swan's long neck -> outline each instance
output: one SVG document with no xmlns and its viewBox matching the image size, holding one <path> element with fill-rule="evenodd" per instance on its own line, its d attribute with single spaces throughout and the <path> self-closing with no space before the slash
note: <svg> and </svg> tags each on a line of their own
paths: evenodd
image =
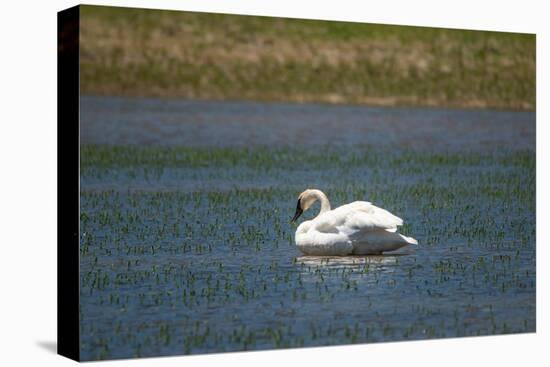
<svg viewBox="0 0 550 367">
<path fill-rule="evenodd" d="M 312 192 L 312 196 L 313 196 L 318 200 L 319 200 L 321 204 L 321 208 L 319 214 L 317 215 L 319 215 L 331 210 L 331 206 L 329 201 L 327 197 L 322 191 L 318 190 L 311 190 Z"/>
</svg>

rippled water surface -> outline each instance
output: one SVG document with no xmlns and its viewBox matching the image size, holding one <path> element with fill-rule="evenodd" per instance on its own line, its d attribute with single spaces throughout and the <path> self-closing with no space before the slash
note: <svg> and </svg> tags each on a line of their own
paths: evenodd
<svg viewBox="0 0 550 367">
<path fill-rule="evenodd" d="M 535 114 L 530 112 L 247 103 L 235 102 L 205 102 L 84 96 L 81 100 L 81 354 L 85 360 L 215 352 L 500 334 L 535 331 Z M 420 244 L 386 256 L 330 258 L 302 256 L 294 245 L 295 226 L 290 224 L 298 194 L 308 186 L 325 190 L 334 207 L 355 200 L 369 200 L 406 220 L 401 232 L 416 238 Z M 314 217 L 318 204 L 303 216 Z"/>
<path fill-rule="evenodd" d="M 535 133 L 535 114 L 531 112 L 421 108 L 394 108 L 351 106 L 338 106 L 307 104 L 287 104 L 240 102 L 217 102 L 115 98 L 83 96 L 81 100 L 81 144 L 150 144 L 168 146 L 219 147 L 252 146 L 260 144 L 271 146 L 332 145 L 338 146 L 366 145 L 454 150 L 490 149 L 504 146 L 511 149 L 534 149 Z"/>
</svg>

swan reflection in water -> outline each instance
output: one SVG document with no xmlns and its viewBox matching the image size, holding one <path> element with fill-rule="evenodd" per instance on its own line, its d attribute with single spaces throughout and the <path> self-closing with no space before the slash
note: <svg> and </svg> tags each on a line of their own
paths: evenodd
<svg viewBox="0 0 550 367">
<path fill-rule="evenodd" d="M 402 272 L 399 258 L 405 256 L 409 255 L 409 253 L 398 253 L 389 255 L 353 256 L 300 256 L 293 259 L 295 270 L 301 274 L 301 281 L 309 283 L 309 282 L 328 281 L 327 285 L 331 283 L 338 284 L 344 279 L 351 281 L 356 281 L 362 284 L 373 284 L 381 280 L 380 276 L 389 279 Z"/>
<path fill-rule="evenodd" d="M 302 264 L 312 266 L 319 266 L 323 265 L 330 266 L 363 266 L 367 264 L 370 265 L 396 265 L 398 261 L 398 257 L 410 255 L 408 253 L 396 253 L 389 255 L 381 255 L 359 256 L 300 256 L 293 259 L 296 264 Z"/>
</svg>

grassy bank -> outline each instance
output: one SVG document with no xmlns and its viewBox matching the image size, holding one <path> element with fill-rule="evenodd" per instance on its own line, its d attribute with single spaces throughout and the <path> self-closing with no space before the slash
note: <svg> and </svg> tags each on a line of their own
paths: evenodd
<svg viewBox="0 0 550 367">
<path fill-rule="evenodd" d="M 83 93 L 92 94 L 219 99 L 345 103 L 363 103 L 379 105 L 433 105 L 527 109 L 535 108 L 535 35 L 456 30 L 256 17 L 83 6 L 81 23 L 81 87 Z"/>
</svg>

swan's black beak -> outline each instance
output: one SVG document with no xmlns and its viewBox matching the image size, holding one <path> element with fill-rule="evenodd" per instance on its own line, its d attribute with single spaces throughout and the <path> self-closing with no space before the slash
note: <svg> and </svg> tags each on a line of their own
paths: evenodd
<svg viewBox="0 0 550 367">
<path fill-rule="evenodd" d="M 291 219 L 291 223 L 295 222 L 300 216 L 303 212 L 302 208 L 301 207 L 300 199 L 298 199 L 296 211 L 293 218 Z"/>
</svg>

